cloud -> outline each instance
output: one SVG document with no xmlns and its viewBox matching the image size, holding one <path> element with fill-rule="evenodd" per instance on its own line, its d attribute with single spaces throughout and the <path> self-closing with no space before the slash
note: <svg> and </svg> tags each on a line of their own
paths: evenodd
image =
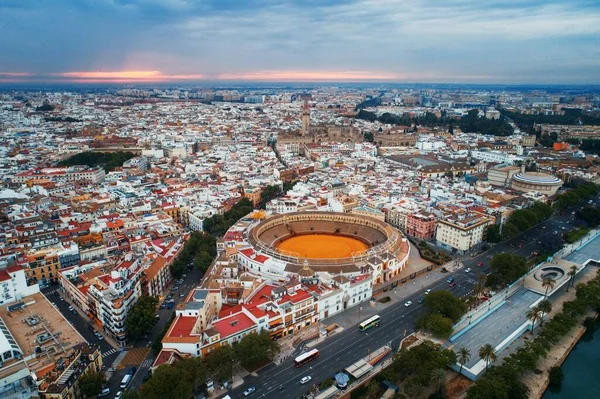
<svg viewBox="0 0 600 399">
<path fill-rule="evenodd" d="M 0 26 L 6 34 L 0 44 L 0 71 L 27 71 L 39 75 L 69 71 L 158 71 L 165 76 L 190 76 L 212 78 L 227 76 L 273 79 L 289 77 L 305 77 L 312 80 L 326 80 L 336 74 L 347 80 L 369 80 L 368 76 L 379 76 L 394 80 L 512 82 L 565 82 L 600 83 L 600 53 L 596 44 L 600 33 L 600 6 L 597 1 L 517 0 L 476 2 L 465 0 L 144 0 L 43 0 L 39 3 L 5 0 L 0 7 Z"/>
</svg>

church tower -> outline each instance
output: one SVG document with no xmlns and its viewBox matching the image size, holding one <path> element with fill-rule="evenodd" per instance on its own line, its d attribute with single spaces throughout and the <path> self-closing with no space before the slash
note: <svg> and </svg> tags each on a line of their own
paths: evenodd
<svg viewBox="0 0 600 399">
<path fill-rule="evenodd" d="M 303 108 L 302 119 L 302 123 L 301 136 L 305 136 L 309 135 L 310 123 L 310 108 L 308 103 L 309 102 L 305 100 Z"/>
</svg>

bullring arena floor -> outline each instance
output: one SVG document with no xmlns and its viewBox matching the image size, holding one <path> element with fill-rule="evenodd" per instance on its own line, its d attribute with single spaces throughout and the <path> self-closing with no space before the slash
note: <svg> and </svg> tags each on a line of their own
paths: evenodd
<svg viewBox="0 0 600 399">
<path fill-rule="evenodd" d="M 367 250 L 368 246 L 360 240 L 343 236 L 323 234 L 306 234 L 304 235 L 295 235 L 280 242 L 277 246 L 279 250 L 296 253 L 300 258 L 319 259 L 325 259 L 351 257 L 353 253 L 360 252 Z"/>
</svg>

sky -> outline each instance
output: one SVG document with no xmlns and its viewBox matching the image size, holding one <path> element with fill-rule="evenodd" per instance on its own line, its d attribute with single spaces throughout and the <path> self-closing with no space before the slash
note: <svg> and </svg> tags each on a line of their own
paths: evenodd
<svg viewBox="0 0 600 399">
<path fill-rule="evenodd" d="M 108 83 L 224 81 L 311 81 L 545 84 L 600 84 L 600 0 L 217 0 L 0 0 L 0 82 L 55 82 Z"/>
</svg>

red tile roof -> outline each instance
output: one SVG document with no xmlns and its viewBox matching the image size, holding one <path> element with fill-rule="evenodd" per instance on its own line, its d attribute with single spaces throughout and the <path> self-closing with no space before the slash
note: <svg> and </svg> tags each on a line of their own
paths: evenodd
<svg viewBox="0 0 600 399">
<path fill-rule="evenodd" d="M 220 320 L 213 324 L 213 328 L 217 330 L 220 334 L 220 338 L 224 339 L 231 336 L 256 326 L 255 322 L 252 319 L 242 312 L 238 313 Z"/>
</svg>

